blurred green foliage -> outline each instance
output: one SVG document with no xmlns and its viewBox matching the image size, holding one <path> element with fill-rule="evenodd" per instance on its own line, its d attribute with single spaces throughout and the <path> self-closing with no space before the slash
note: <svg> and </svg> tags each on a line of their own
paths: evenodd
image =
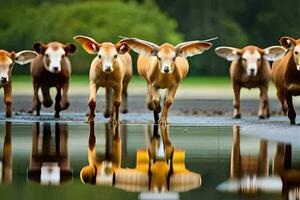
<svg viewBox="0 0 300 200">
<path fill-rule="evenodd" d="M 258 45 L 263 48 L 273 45 L 278 45 L 279 38 L 283 35 L 289 35 L 299 39 L 300 26 L 298 26 L 298 20 L 300 16 L 300 0 L 274 0 L 270 1 L 252 0 L 238 1 L 232 0 L 141 0 L 27 0 L 0 0 L 0 48 L 11 50 L 30 49 L 34 41 L 48 42 L 52 40 L 57 40 L 65 43 L 72 42 L 73 35 L 83 34 L 94 38 L 100 42 L 107 41 L 118 42 L 118 35 L 137 37 L 160 44 L 166 41 L 175 45 L 180 42 L 197 39 L 205 39 L 218 36 L 219 40 L 213 41 L 214 46 L 202 55 L 190 58 L 190 75 L 228 75 L 229 63 L 223 59 L 216 56 L 213 49 L 218 46 L 224 45 L 238 47 L 242 47 L 248 44 Z M 74 73 L 87 73 L 92 56 L 87 54 L 78 46 L 78 51 L 72 58 Z M 16 71 L 28 73 L 28 68 L 17 67 Z M 135 62 L 136 54 L 132 53 Z"/>
<path fill-rule="evenodd" d="M 61 1 L 43 1 L 43 2 L 31 0 L 30 3 L 22 4 L 18 4 L 17 1 L 4 4 L 0 13 L 0 45 L 2 49 L 13 50 L 32 49 L 32 42 L 39 41 L 46 43 L 55 40 L 60 41 L 64 43 L 73 42 L 72 38 L 76 35 L 80 34 L 95 38 L 99 42 L 110 41 L 115 43 L 119 41 L 118 35 L 127 36 L 138 37 L 159 43 L 166 41 L 173 43 L 177 43 L 183 39 L 182 35 L 176 32 L 176 21 L 169 18 L 151 0 L 140 3 L 133 1 L 123 1 L 119 0 L 109 1 L 64 1 L 62 4 Z M 70 56 L 74 73 L 87 73 L 93 56 L 89 55 L 77 44 L 78 50 L 74 56 Z M 21 68 L 15 69 L 20 72 Z"/>
</svg>

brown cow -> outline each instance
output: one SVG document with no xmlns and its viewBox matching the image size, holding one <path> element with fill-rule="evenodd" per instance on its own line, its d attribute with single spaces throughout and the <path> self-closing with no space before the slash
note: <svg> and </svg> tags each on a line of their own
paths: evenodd
<svg viewBox="0 0 300 200">
<path fill-rule="evenodd" d="M 26 50 L 15 53 L 14 51 L 10 53 L 4 50 L 0 50 L 0 88 L 4 87 L 4 101 L 6 105 L 6 117 L 11 117 L 12 113 L 12 89 L 11 76 L 14 63 L 17 63 L 23 65 L 32 61 L 37 55 L 35 52 Z"/>
<path fill-rule="evenodd" d="M 56 87 L 57 93 L 55 100 L 55 117 L 59 118 L 60 111 L 68 108 L 70 104 L 67 96 L 69 85 L 69 81 L 71 74 L 71 65 L 69 60 L 67 56 L 75 52 L 76 50 L 76 46 L 72 44 L 64 44 L 57 42 L 51 42 L 47 44 L 43 44 L 38 42 L 34 44 L 34 50 L 39 54 L 32 62 L 30 68 L 31 73 L 33 80 L 33 85 L 34 93 L 32 105 L 32 112 L 36 110 L 37 117 L 40 115 L 41 103 L 38 94 L 39 88 L 41 88 L 43 97 L 43 102 L 42 102 L 45 107 L 51 107 L 53 103 L 49 91 L 51 87 Z M 61 96 L 61 89 L 64 92 Z"/>
<path fill-rule="evenodd" d="M 260 94 L 260 107 L 258 113 L 260 119 L 268 118 L 270 114 L 269 111 L 269 106 L 268 93 L 269 83 L 271 79 L 271 74 L 270 65 L 268 61 L 273 61 L 280 58 L 284 55 L 285 51 L 283 47 L 277 46 L 272 46 L 264 49 L 254 46 L 247 46 L 241 49 L 230 47 L 219 47 L 215 49 L 217 55 L 226 59 L 231 62 L 230 71 L 230 75 L 234 93 L 234 97 L 233 102 L 234 112 L 233 114 L 234 118 L 241 118 L 240 109 L 240 91 L 242 87 L 249 88 L 247 89 L 255 88 L 259 88 L 261 93 Z"/>
<path fill-rule="evenodd" d="M 295 123 L 296 113 L 293 106 L 292 96 L 296 96 L 300 95 L 300 39 L 296 40 L 290 37 L 280 37 L 280 44 L 288 50 L 285 56 L 281 59 L 273 63 L 272 70 L 272 77 L 274 82 L 277 89 L 277 95 L 279 100 L 281 104 L 282 110 L 285 115 L 288 110 L 288 116 L 290 120 L 290 124 L 294 125 Z"/>
<path fill-rule="evenodd" d="M 115 124 L 119 124 L 119 107 L 123 101 L 123 113 L 127 113 L 127 87 L 132 75 L 132 62 L 130 54 L 127 52 L 130 50 L 127 45 L 119 43 L 115 44 L 108 42 L 99 43 L 95 40 L 89 37 L 79 35 L 74 37 L 74 40 L 81 44 L 84 49 L 90 54 L 97 54 L 91 64 L 89 76 L 90 80 L 90 96 L 88 106 L 89 104 L 90 112 L 87 120 L 88 124 L 94 122 L 96 103 L 96 97 L 99 87 L 104 87 L 106 90 L 106 103 L 104 115 L 106 117 L 110 116 L 109 112 L 110 98 L 112 88 L 114 92 L 113 99 L 113 104 L 111 118 L 111 122 Z"/>
</svg>

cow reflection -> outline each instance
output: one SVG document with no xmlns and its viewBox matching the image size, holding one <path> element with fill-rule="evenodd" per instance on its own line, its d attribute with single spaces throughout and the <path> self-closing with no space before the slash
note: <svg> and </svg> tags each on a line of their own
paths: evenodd
<svg viewBox="0 0 300 200">
<path fill-rule="evenodd" d="M 12 151 L 11 136 L 11 132 L 12 126 L 11 122 L 6 122 L 5 126 L 6 132 L 4 137 L 3 148 L 3 155 L 1 160 L 0 161 L 0 183 L 12 184 Z"/>
<path fill-rule="evenodd" d="M 241 155 L 240 142 L 240 126 L 233 126 L 233 144 L 231 153 L 230 174 L 230 179 L 218 186 L 218 190 L 229 192 L 236 192 L 249 194 L 253 194 L 261 192 L 272 192 L 277 191 L 281 188 L 281 184 L 280 177 L 275 175 L 269 175 L 269 167 L 268 148 L 268 144 L 266 140 L 260 140 L 259 148 L 259 152 L 257 156 L 247 155 Z"/>
<path fill-rule="evenodd" d="M 158 125 L 154 125 L 153 130 L 153 134 L 148 139 L 149 142 L 148 149 L 138 149 L 137 154 L 136 169 L 122 169 L 120 168 L 115 171 L 115 187 L 134 192 L 166 192 L 170 191 L 175 192 L 181 192 L 188 191 L 201 186 L 201 175 L 190 171 L 185 168 L 185 151 L 181 149 L 176 149 L 172 144 L 169 137 L 168 126 L 160 126 L 161 136 L 158 133 Z"/>
<path fill-rule="evenodd" d="M 50 123 L 42 123 L 42 133 L 40 130 L 40 123 L 34 123 L 32 131 L 32 151 L 30 161 L 30 165 L 28 171 L 28 179 L 41 184 L 46 185 L 58 185 L 62 183 L 66 182 L 72 179 L 72 170 L 70 165 L 70 161 L 68 155 L 68 128 L 66 124 L 55 123 L 54 129 L 56 133 L 52 134 L 51 125 Z"/>
<path fill-rule="evenodd" d="M 90 126 L 89 144 L 88 153 L 88 160 L 89 164 L 81 169 L 80 176 L 83 183 L 97 184 L 102 185 L 113 185 L 113 177 L 115 170 L 121 167 L 122 151 L 122 146 L 120 134 L 120 126 L 118 125 L 105 124 L 105 151 L 103 156 L 99 155 L 96 150 L 96 139 L 94 127 L 94 123 L 91 123 Z"/>
<path fill-rule="evenodd" d="M 288 200 L 299 200 L 300 198 L 300 169 L 294 168 L 292 166 L 292 145 L 290 144 L 277 144 L 276 149 L 276 153 L 274 157 L 273 170 L 273 172 L 280 175 L 281 177 L 283 186 L 282 187 L 282 193 L 283 199 Z"/>
</svg>

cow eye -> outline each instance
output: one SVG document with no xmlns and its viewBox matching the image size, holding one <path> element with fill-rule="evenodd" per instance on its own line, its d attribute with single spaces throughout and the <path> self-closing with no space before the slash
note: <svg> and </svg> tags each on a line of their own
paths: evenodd
<svg viewBox="0 0 300 200">
<path fill-rule="evenodd" d="M 158 56 L 157 57 L 157 58 L 160 62 L 161 58 Z"/>
<path fill-rule="evenodd" d="M 98 58 L 101 59 L 101 55 L 98 55 Z"/>
<path fill-rule="evenodd" d="M 298 55 L 300 53 L 297 51 L 295 51 L 295 54 Z"/>
<path fill-rule="evenodd" d="M 49 58 L 49 55 L 47 54 L 44 55 L 46 56 L 44 57 Z"/>
<path fill-rule="evenodd" d="M 246 62 L 246 59 L 244 58 L 242 58 L 242 62 Z"/>
<path fill-rule="evenodd" d="M 174 57 L 173 60 L 174 62 L 176 59 L 176 57 Z"/>
<path fill-rule="evenodd" d="M 118 56 L 119 55 L 114 55 L 115 60 Z"/>
<path fill-rule="evenodd" d="M 64 56 L 66 55 L 62 55 L 62 58 L 66 57 Z"/>
<path fill-rule="evenodd" d="M 260 58 L 256 61 L 260 62 L 262 60 Z"/>
</svg>

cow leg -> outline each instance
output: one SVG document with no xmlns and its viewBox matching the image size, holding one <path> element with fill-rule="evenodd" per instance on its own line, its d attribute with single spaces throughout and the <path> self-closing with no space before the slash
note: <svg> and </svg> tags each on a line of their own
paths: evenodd
<svg viewBox="0 0 300 200">
<path fill-rule="evenodd" d="M 32 110 L 29 112 L 33 113 L 36 109 L 36 115 L 39 116 L 40 116 L 41 104 L 41 102 L 38 95 L 39 87 L 41 86 L 37 85 L 39 84 L 33 83 L 33 88 L 34 90 L 32 104 Z"/>
<path fill-rule="evenodd" d="M 288 111 L 287 104 L 285 98 L 284 91 L 281 89 L 277 88 L 277 96 L 280 102 L 282 110 L 285 116 L 287 113 L 287 109 Z"/>
<path fill-rule="evenodd" d="M 55 88 L 57 89 L 57 93 L 55 99 L 55 113 L 54 117 L 57 118 L 61 117 L 60 116 L 59 114 L 62 109 L 61 105 L 60 103 L 62 99 L 61 92 L 61 88 L 62 87 L 58 86 Z"/>
<path fill-rule="evenodd" d="M 260 87 L 260 105 L 258 113 L 259 119 L 264 119 L 268 117 L 269 113 L 269 108 L 268 110 L 269 105 L 268 94 L 267 95 L 268 90 L 268 86 L 265 85 Z"/>
<path fill-rule="evenodd" d="M 128 83 L 128 81 L 124 81 L 123 85 L 122 96 L 122 113 L 127 113 L 128 111 L 128 95 L 127 90 L 129 81 Z"/>
<path fill-rule="evenodd" d="M 6 117 L 9 117 L 9 119 L 12 115 L 12 86 L 10 81 L 8 84 L 4 86 L 4 101 L 6 105 Z"/>
<path fill-rule="evenodd" d="M 65 82 L 62 86 L 62 94 L 61 103 L 60 101 L 61 108 L 62 110 L 66 110 L 70 105 L 70 103 L 68 97 L 69 82 L 68 80 L 66 84 Z"/>
<path fill-rule="evenodd" d="M 122 93 L 121 95 L 122 91 L 122 83 L 118 84 L 113 88 L 114 92 L 113 97 L 113 107 L 112 112 L 111 123 L 115 124 L 119 124 L 120 123 L 119 114 L 119 106 L 120 108 L 122 97 L 121 99 Z"/>
<path fill-rule="evenodd" d="M 53 102 L 50 95 L 50 88 L 46 86 L 41 86 L 41 88 L 43 96 L 43 100 L 42 104 L 47 108 L 52 106 Z"/>
<path fill-rule="evenodd" d="M 233 102 L 234 112 L 233 114 L 234 118 L 238 119 L 241 118 L 240 109 L 240 92 L 241 88 L 238 84 L 234 83 L 233 84 L 234 97 Z"/>
<path fill-rule="evenodd" d="M 104 117 L 107 118 L 112 114 L 110 112 L 111 102 L 112 89 L 110 88 L 105 88 L 106 91 L 105 96 L 105 106 Z"/>
<path fill-rule="evenodd" d="M 178 85 L 176 85 L 169 88 L 168 87 L 167 95 L 164 101 L 164 105 L 162 113 L 161 118 L 159 121 L 160 124 L 165 125 L 168 123 L 168 116 L 169 110 L 173 102 L 174 98 L 175 95 L 178 87 Z"/>
<path fill-rule="evenodd" d="M 96 103 L 96 98 L 97 92 L 99 88 L 100 87 L 95 84 L 97 83 L 91 82 L 90 83 L 90 92 L 89 103 L 88 103 L 90 111 L 87 119 L 87 123 L 91 123 L 94 122 L 95 113 Z"/>
<path fill-rule="evenodd" d="M 285 93 L 285 98 L 287 103 L 288 109 L 288 116 L 290 120 L 290 124 L 293 125 L 295 125 L 296 112 L 295 112 L 293 104 L 292 95 L 288 92 Z"/>
</svg>

